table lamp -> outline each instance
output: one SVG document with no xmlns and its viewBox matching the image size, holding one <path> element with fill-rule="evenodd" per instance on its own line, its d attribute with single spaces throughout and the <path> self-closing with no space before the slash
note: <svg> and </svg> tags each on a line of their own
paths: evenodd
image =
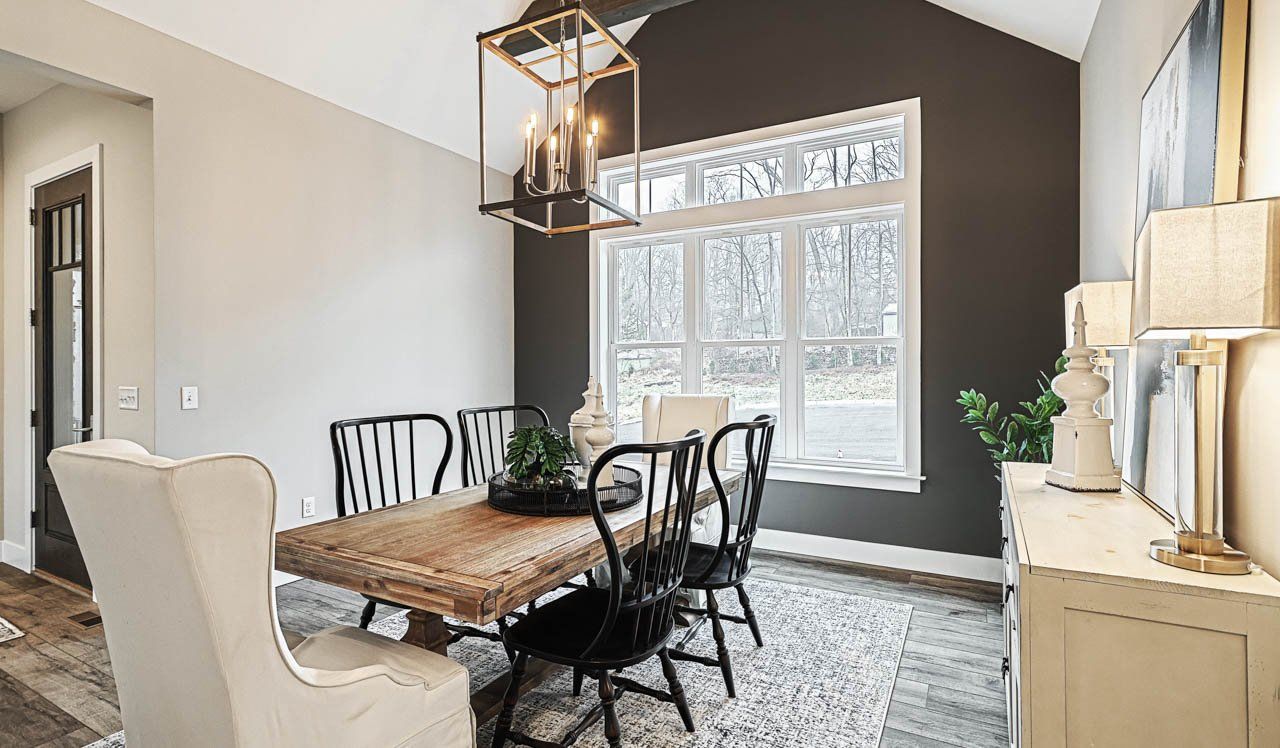
<svg viewBox="0 0 1280 748">
<path fill-rule="evenodd" d="M 1150 545 L 1150 556 L 1166 564 L 1208 573 L 1243 574 L 1252 570 L 1248 554 L 1224 546 L 1221 456 L 1227 341 L 1280 328 L 1280 198 L 1154 211 L 1149 216 L 1135 248 L 1132 323 L 1138 339 L 1190 339 L 1190 349 L 1176 352 L 1175 381 L 1177 416 L 1175 433 L 1176 455 L 1175 538 L 1154 540 Z"/>
<path fill-rule="evenodd" d="M 1122 414 L 1123 403 L 1116 402 L 1121 383 L 1116 381 L 1115 359 L 1107 349 L 1128 348 L 1131 338 L 1132 281 L 1096 281 L 1080 283 L 1064 294 L 1066 333 L 1066 346 L 1072 345 L 1074 311 L 1077 304 L 1081 305 L 1088 323 L 1087 345 L 1096 349 L 1098 354 L 1091 358 L 1099 373 L 1106 377 L 1111 386 L 1097 407 L 1101 417 L 1114 419 Z M 1118 470 L 1121 441 L 1112 431 L 1113 460 Z"/>
</svg>

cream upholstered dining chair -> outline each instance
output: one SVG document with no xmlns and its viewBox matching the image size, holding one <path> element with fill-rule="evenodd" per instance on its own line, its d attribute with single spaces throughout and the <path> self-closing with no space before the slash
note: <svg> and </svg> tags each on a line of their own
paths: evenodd
<svg viewBox="0 0 1280 748">
<path fill-rule="evenodd" d="M 730 396 L 701 394 L 695 395 L 649 394 L 644 396 L 642 403 L 642 440 L 649 443 L 680 439 L 692 429 L 701 429 L 709 435 L 717 434 L 728 423 L 732 409 Z M 692 541 L 696 543 L 718 543 L 722 519 L 719 504 L 713 504 L 694 515 L 692 526 Z M 714 454 L 709 449 L 705 454 L 705 464 L 714 464 L 719 470 L 727 467 L 727 441 L 722 442 Z M 663 465 L 668 455 L 658 455 L 658 462 Z"/>
<path fill-rule="evenodd" d="M 48 458 L 92 578 L 101 611 L 129 748 L 153 746 L 475 746 L 475 729 L 466 670 L 449 658 L 351 627 L 335 627 L 306 638 L 279 629 L 272 580 L 276 489 L 271 471 L 252 456 L 223 454 L 175 460 L 151 455 L 132 442 L 112 438 L 55 449 Z"/>
</svg>

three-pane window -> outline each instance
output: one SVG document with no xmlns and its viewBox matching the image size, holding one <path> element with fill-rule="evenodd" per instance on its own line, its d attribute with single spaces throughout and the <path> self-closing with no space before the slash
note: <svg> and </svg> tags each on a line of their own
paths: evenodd
<svg viewBox="0 0 1280 748">
<path fill-rule="evenodd" d="M 767 413 L 779 416 L 780 428 L 772 449 L 775 462 L 854 467 L 917 476 L 910 439 L 919 425 L 907 422 L 907 413 L 918 407 L 918 391 L 908 386 L 914 341 L 909 340 L 910 297 L 908 215 L 918 215 L 918 174 L 908 188 L 905 118 L 898 117 L 749 143 L 642 164 L 641 213 L 671 213 L 645 236 L 646 226 L 605 232 L 599 253 L 607 268 L 601 313 L 608 322 L 600 347 L 607 391 L 611 384 L 617 436 L 624 443 L 642 439 L 641 402 L 645 394 L 698 393 L 732 395 L 737 421 Z M 604 173 L 606 194 L 624 207 L 633 208 L 634 184 L 620 169 Z M 741 453 L 741 442 L 731 442 L 731 451 Z M 704 211 L 715 223 L 698 220 Z"/>
</svg>

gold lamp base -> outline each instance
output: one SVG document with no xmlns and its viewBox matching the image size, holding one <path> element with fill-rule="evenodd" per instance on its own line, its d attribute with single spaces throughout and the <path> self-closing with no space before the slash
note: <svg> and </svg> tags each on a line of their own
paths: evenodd
<svg viewBox="0 0 1280 748">
<path fill-rule="evenodd" d="M 1197 553 L 1181 550 L 1174 539 L 1165 538 L 1151 541 L 1149 554 L 1153 559 L 1175 567 L 1205 573 L 1232 575 L 1251 574 L 1252 564 L 1250 556 L 1243 552 L 1231 549 L 1224 549 L 1221 554 L 1209 554 Z"/>
</svg>

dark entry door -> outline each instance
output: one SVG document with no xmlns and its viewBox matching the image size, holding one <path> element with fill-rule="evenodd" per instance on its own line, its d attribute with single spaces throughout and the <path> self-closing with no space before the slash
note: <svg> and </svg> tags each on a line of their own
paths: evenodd
<svg viewBox="0 0 1280 748">
<path fill-rule="evenodd" d="M 35 483 L 35 568 L 89 589 L 90 580 L 71 525 L 46 458 L 52 449 L 92 438 L 93 398 L 91 332 L 96 321 L 92 319 L 91 217 L 93 206 L 91 168 L 85 168 L 35 189 L 35 307 L 31 315 L 35 333 L 34 399 L 35 411 L 32 415 L 36 446 Z"/>
</svg>

